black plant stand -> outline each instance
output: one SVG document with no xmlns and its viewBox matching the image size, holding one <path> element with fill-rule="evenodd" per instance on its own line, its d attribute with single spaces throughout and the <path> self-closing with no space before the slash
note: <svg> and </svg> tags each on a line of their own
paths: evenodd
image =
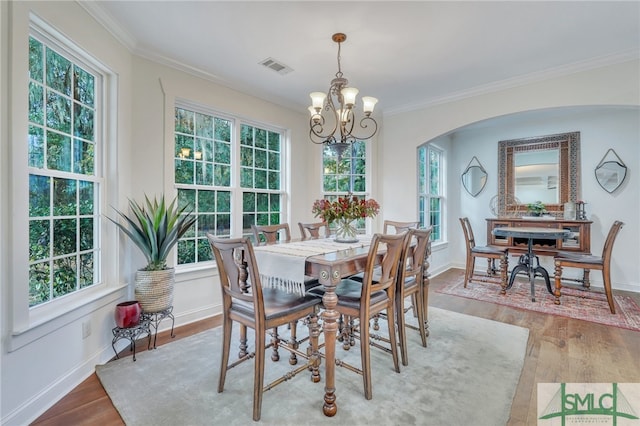
<svg viewBox="0 0 640 426">
<path fill-rule="evenodd" d="M 118 360 L 119 356 L 117 350 L 116 352 L 115 343 L 121 339 L 126 339 L 130 341 L 131 349 L 133 353 L 133 361 L 136 361 L 136 340 L 145 335 L 148 337 L 148 350 L 151 346 L 151 321 L 145 318 L 141 318 L 138 324 L 134 326 L 125 328 L 117 327 L 117 326 L 111 330 L 113 334 L 112 347 Z"/>
<path fill-rule="evenodd" d="M 153 348 L 156 348 L 157 337 L 157 333 L 160 322 L 166 318 L 170 318 L 172 322 L 171 329 L 171 337 L 174 338 L 175 336 L 174 331 L 175 319 L 173 313 L 172 315 L 173 306 L 171 306 L 166 309 L 162 311 L 150 313 L 146 312 L 142 312 L 141 316 L 141 320 L 149 321 L 154 330 Z"/>
</svg>

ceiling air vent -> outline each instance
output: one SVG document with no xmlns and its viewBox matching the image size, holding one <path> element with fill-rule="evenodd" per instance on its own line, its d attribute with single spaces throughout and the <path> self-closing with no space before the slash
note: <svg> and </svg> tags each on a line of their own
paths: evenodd
<svg viewBox="0 0 640 426">
<path fill-rule="evenodd" d="M 280 74 L 283 75 L 290 73 L 293 69 L 283 64 L 277 60 L 273 58 L 268 58 L 260 62 L 260 64 L 270 69 L 275 71 Z"/>
</svg>

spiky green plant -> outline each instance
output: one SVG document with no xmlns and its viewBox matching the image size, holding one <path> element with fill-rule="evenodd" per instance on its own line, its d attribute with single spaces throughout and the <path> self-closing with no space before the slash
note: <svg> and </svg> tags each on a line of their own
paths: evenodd
<svg viewBox="0 0 640 426">
<path fill-rule="evenodd" d="M 178 207 L 175 198 L 170 204 L 166 205 L 164 196 L 150 200 L 145 194 L 145 203 L 141 204 L 133 200 L 129 199 L 129 205 L 133 215 L 129 216 L 122 212 L 115 209 L 118 214 L 124 219 L 124 223 L 108 218 L 124 232 L 143 253 L 148 263 L 145 270 L 162 270 L 166 268 L 166 260 L 170 251 L 177 242 L 194 223 L 196 218 L 192 211 L 187 210 L 188 206 Z"/>
</svg>

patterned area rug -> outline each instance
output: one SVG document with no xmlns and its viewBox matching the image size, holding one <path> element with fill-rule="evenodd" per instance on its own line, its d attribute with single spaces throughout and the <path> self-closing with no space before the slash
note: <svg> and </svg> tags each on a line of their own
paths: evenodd
<svg viewBox="0 0 640 426">
<path fill-rule="evenodd" d="M 614 294 L 614 301 L 616 308 L 616 315 L 611 315 L 605 294 L 599 289 L 583 290 L 579 288 L 563 287 L 560 306 L 554 303 L 555 297 L 549 293 L 541 280 L 537 280 L 535 289 L 536 301 L 532 302 L 529 282 L 524 278 L 517 278 L 512 287 L 505 296 L 500 294 L 500 286 L 493 283 L 483 283 L 473 282 L 468 284 L 467 288 L 463 287 L 464 275 L 462 272 L 460 277 L 436 292 L 490 302 L 526 310 L 534 311 L 588 321 L 601 324 L 633 330 L 640 331 L 640 308 L 631 297 Z"/>
<path fill-rule="evenodd" d="M 390 355 L 375 348 L 371 349 L 373 400 L 364 399 L 362 377 L 344 368 L 337 368 L 335 376 L 338 411 L 335 417 L 325 417 L 322 413 L 324 382 L 312 384 L 306 371 L 265 393 L 263 397 L 261 423 L 252 422 L 253 359 L 243 363 L 228 371 L 224 391 L 217 393 L 220 357 L 221 326 L 138 354 L 136 362 L 127 357 L 96 366 L 96 373 L 127 426 L 230 426 L 267 425 L 272 426 L 403 425 L 462 425 L 485 426 L 506 425 L 509 419 L 513 397 L 522 372 L 529 334 L 529 329 L 430 307 L 429 311 L 430 333 L 428 347 L 422 348 L 418 332 L 408 332 L 409 366 L 401 366 L 399 374 L 394 372 Z M 286 351 L 280 351 L 282 357 L 279 362 L 272 362 L 268 350 L 265 369 L 265 384 L 286 375 L 291 369 Z M 360 366 L 360 352 L 358 347 L 345 352 L 340 345 L 335 349 L 339 358 L 355 366 Z M 232 352 L 237 354 L 238 328 L 232 336 Z M 249 329 L 249 351 L 253 350 L 253 335 Z M 412 315 L 408 313 L 406 319 L 416 325 Z M 324 381 L 324 361 L 320 371 Z M 299 326 L 300 338 L 305 327 Z"/>
</svg>

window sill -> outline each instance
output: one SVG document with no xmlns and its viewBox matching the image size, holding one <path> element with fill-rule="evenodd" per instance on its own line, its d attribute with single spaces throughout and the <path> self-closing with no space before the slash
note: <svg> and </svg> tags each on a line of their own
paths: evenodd
<svg viewBox="0 0 640 426">
<path fill-rule="evenodd" d="M 436 243 L 432 243 L 431 250 L 433 252 L 441 251 L 447 249 L 448 247 L 448 242 L 440 242 Z"/>
<path fill-rule="evenodd" d="M 124 297 L 126 293 L 127 285 L 123 284 L 116 287 L 104 288 L 86 292 L 79 297 L 71 300 L 67 303 L 62 304 L 52 304 L 49 306 L 35 307 L 30 314 L 30 323 L 27 328 L 14 330 L 8 340 L 8 351 L 11 352 L 21 348 L 63 327 L 88 315 L 92 312 L 106 305 L 111 304 Z"/>
</svg>

